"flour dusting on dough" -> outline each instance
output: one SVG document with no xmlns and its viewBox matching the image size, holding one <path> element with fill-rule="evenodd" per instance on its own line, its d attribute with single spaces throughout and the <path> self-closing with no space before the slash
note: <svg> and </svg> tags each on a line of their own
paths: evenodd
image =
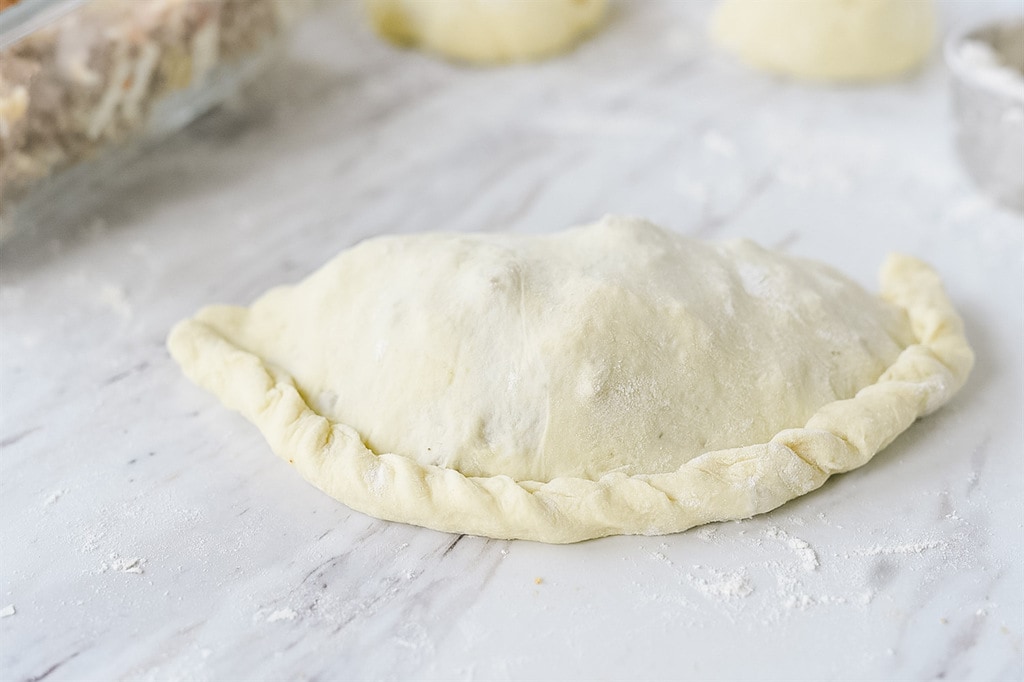
<svg viewBox="0 0 1024 682">
<path fill-rule="evenodd" d="M 366 469 L 364 473 L 364 479 L 367 485 L 369 491 L 375 495 L 381 496 L 386 493 L 387 481 L 387 476 L 383 469 L 383 464 L 378 460 L 371 466 Z"/>
</svg>

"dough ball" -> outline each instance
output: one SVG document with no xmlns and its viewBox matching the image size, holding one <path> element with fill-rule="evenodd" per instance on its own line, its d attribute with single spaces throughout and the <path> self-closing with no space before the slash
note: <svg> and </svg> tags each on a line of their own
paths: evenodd
<svg viewBox="0 0 1024 682">
<path fill-rule="evenodd" d="M 712 34 L 716 42 L 751 66 L 768 71 L 810 80 L 841 82 L 869 81 L 896 77 L 919 66 L 930 51 L 935 36 L 935 15 L 932 0 L 723 0 L 713 17 Z"/>
<path fill-rule="evenodd" d="M 373 26 L 384 37 L 398 44 L 417 46 L 453 59 L 483 64 L 537 59 L 566 51 L 599 24 L 605 15 L 607 0 L 367 0 L 367 8 Z"/>
</svg>

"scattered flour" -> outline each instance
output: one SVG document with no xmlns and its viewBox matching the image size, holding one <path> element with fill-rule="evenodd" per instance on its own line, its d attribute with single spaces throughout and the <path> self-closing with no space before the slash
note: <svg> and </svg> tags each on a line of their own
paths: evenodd
<svg viewBox="0 0 1024 682">
<path fill-rule="evenodd" d="M 718 531 L 715 527 L 705 526 L 696 531 L 696 535 L 703 540 L 708 541 L 712 541 L 716 538 Z"/>
<path fill-rule="evenodd" d="M 873 584 L 874 557 L 889 555 L 916 566 L 921 564 L 915 558 L 932 549 L 941 552 L 941 557 L 931 557 L 928 567 L 938 558 L 943 569 L 972 566 L 973 554 L 961 547 L 970 539 L 966 530 L 939 538 L 913 541 L 887 534 L 879 545 L 858 547 L 848 545 L 830 546 L 827 555 L 837 560 L 822 564 L 819 553 L 809 542 L 791 534 L 799 527 L 842 528 L 822 513 L 807 517 L 786 517 L 784 530 L 781 524 L 752 525 L 740 530 L 721 524 L 694 530 L 690 537 L 698 541 L 687 549 L 670 540 L 645 552 L 650 559 L 672 567 L 682 584 L 698 592 L 708 603 L 701 606 L 685 600 L 679 603 L 695 614 L 714 607 L 723 615 L 732 618 L 741 610 L 747 623 L 753 615 L 763 626 L 781 623 L 802 613 L 820 610 L 867 611 L 886 587 Z M 681 566 L 670 557 L 678 551 L 700 555 L 724 556 L 714 548 L 733 549 L 731 562 L 715 566 L 703 565 Z M 956 521 L 957 527 L 969 525 L 969 520 L 950 510 L 948 505 L 940 508 L 945 517 Z M 975 618 L 985 618 L 989 612 L 989 604 L 974 604 Z M 923 579 L 933 580 L 931 571 Z M 690 623 L 700 625 L 699 617 Z M 847 533 L 835 534 L 845 539 Z"/>
<path fill-rule="evenodd" d="M 811 607 L 815 606 L 832 604 L 841 605 L 852 604 L 866 607 L 874 597 L 873 591 L 867 590 L 852 598 L 843 596 L 797 594 L 788 595 L 782 600 L 783 607 L 789 610 L 806 610 Z"/>
<path fill-rule="evenodd" d="M 691 586 L 706 597 L 722 600 L 732 600 L 750 595 L 754 590 L 744 568 L 734 571 L 721 571 L 714 568 L 694 565 L 693 570 L 705 573 L 706 577 L 689 573 L 684 574 L 687 581 Z M 671 559 L 661 551 L 651 552 L 652 557 L 657 560 L 679 570 Z M 661 549 L 668 549 L 667 543 L 661 543 Z"/>
<path fill-rule="evenodd" d="M 140 574 L 144 573 L 143 566 L 145 559 L 138 557 L 121 557 L 116 554 L 111 554 L 108 558 L 110 563 L 103 563 L 97 573 L 104 573 L 111 571 L 126 573 Z"/>
<path fill-rule="evenodd" d="M 923 541 L 921 542 L 892 546 L 885 546 L 877 545 L 873 547 L 855 550 L 856 554 L 867 556 L 922 553 L 927 550 L 944 547 L 945 543 L 941 541 Z"/>
<path fill-rule="evenodd" d="M 60 489 L 53 492 L 43 501 L 43 506 L 50 506 L 56 503 L 62 496 L 68 492 L 68 489 Z"/>
<path fill-rule="evenodd" d="M 295 620 L 297 616 L 297 612 L 290 608 L 284 608 L 273 611 L 266 619 L 267 624 L 280 621 L 291 621 Z"/>
<path fill-rule="evenodd" d="M 17 611 L 15 606 L 12 604 L 10 604 L 0 609 L 0 618 L 5 618 L 10 617 L 16 615 Z"/>
<path fill-rule="evenodd" d="M 706 597 L 729 600 L 745 597 L 753 593 L 754 589 L 744 570 L 725 572 L 710 568 L 705 568 L 710 578 L 697 577 L 691 573 L 686 575 L 689 583 Z M 694 569 L 702 569 L 698 564 Z"/>
<path fill-rule="evenodd" d="M 847 605 L 865 607 L 873 600 L 875 593 L 870 588 L 851 595 L 814 594 L 805 591 L 800 581 L 794 576 L 781 571 L 776 574 L 777 582 L 777 592 L 782 608 L 788 611 L 798 610 L 803 611 L 816 606 L 833 605 Z"/>
<path fill-rule="evenodd" d="M 765 530 L 765 537 L 785 543 L 794 554 L 800 559 L 802 568 L 807 572 L 811 572 L 816 570 L 820 564 L 817 554 L 813 548 L 804 540 L 791 536 L 785 531 L 776 526 L 772 526 Z"/>
<path fill-rule="evenodd" d="M 839 524 L 835 524 L 831 522 L 825 513 L 821 512 L 817 514 L 816 518 L 822 523 L 826 526 L 842 530 L 843 526 Z"/>
<path fill-rule="evenodd" d="M 83 536 L 80 551 L 83 553 L 91 552 L 97 550 L 100 545 L 100 541 L 107 535 L 101 531 L 99 532 L 90 532 Z"/>
</svg>

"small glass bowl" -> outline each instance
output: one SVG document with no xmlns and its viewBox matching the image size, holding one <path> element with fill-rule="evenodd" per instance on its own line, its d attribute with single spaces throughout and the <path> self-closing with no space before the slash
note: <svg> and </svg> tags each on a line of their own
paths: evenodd
<svg viewBox="0 0 1024 682">
<path fill-rule="evenodd" d="M 956 145 L 959 156 L 967 171 L 980 190 L 1004 205 L 1024 212 L 1024 17 L 1013 17 L 974 26 L 954 33 L 946 42 L 944 52 L 951 75 L 951 91 L 956 130 Z"/>
</svg>

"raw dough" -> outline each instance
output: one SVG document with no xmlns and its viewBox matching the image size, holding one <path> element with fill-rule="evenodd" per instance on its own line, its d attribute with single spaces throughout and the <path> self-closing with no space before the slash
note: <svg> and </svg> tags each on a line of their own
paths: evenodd
<svg viewBox="0 0 1024 682">
<path fill-rule="evenodd" d="M 609 217 L 594 225 L 545 236 L 430 234 L 372 239 L 344 252 L 300 284 L 273 289 L 248 308 L 212 305 L 172 330 L 169 348 L 189 376 L 256 424 L 278 454 L 294 464 L 310 482 L 352 507 L 373 515 L 455 532 L 566 543 L 614 533 L 670 534 L 707 521 L 749 517 L 820 486 L 830 474 L 858 467 L 920 416 L 944 403 L 962 384 L 973 361 L 960 324 L 933 270 L 908 256 L 891 256 L 883 269 L 881 300 L 824 265 L 771 252 L 745 240 L 712 244 L 685 238 L 638 219 Z"/>
<path fill-rule="evenodd" d="M 607 0 L 365 0 L 372 24 L 381 35 L 399 44 L 414 45 L 456 59 L 479 63 L 489 63 L 537 59 L 567 50 L 597 26 L 605 15 Z"/>
<path fill-rule="evenodd" d="M 756 68 L 806 79 L 830 81 L 860 81 L 890 78 L 904 73 L 918 66 L 930 51 L 935 35 L 935 13 L 932 0 L 723 0 L 712 19 L 712 35 L 719 44 Z"/>
</svg>

